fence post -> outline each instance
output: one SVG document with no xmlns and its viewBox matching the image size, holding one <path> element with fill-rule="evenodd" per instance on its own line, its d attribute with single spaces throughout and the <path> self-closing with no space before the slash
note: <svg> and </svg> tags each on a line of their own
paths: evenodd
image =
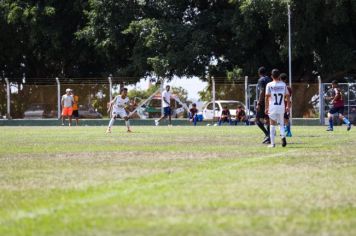
<svg viewBox="0 0 356 236">
<path fill-rule="evenodd" d="M 109 98 L 110 100 L 108 101 L 112 101 L 112 75 L 110 74 L 108 78 L 109 84 Z"/>
<path fill-rule="evenodd" d="M 60 119 L 61 117 L 61 101 L 60 86 L 60 82 L 58 77 L 54 78 L 56 79 L 57 87 L 57 118 Z"/>
<path fill-rule="evenodd" d="M 10 111 L 11 113 L 10 107 L 11 103 L 10 102 L 10 84 L 8 78 L 5 78 L 5 80 L 7 88 L 7 112 L 6 117 L 7 119 L 11 119 L 11 116 Z"/>
<path fill-rule="evenodd" d="M 164 83 L 163 85 L 164 79 L 162 78 L 160 79 L 158 75 L 157 77 L 157 81 L 161 80 L 160 83 L 160 87 L 161 103 L 161 118 L 164 114 L 164 110 L 163 106 L 164 102 L 163 97 Z"/>
<path fill-rule="evenodd" d="M 318 78 L 319 92 L 319 113 L 320 123 L 321 125 L 325 125 L 325 120 L 324 103 L 324 87 L 321 81 L 321 77 L 320 76 L 316 77 Z"/>
<path fill-rule="evenodd" d="M 250 107 L 249 100 L 249 96 L 248 81 L 248 76 L 245 76 L 245 108 L 247 119 L 247 121 L 249 121 Z"/>
<path fill-rule="evenodd" d="M 216 94 L 215 81 L 214 76 L 211 77 L 212 83 L 212 91 L 213 107 L 213 123 L 214 121 L 216 111 L 216 107 L 215 104 L 216 106 L 215 100 L 216 102 Z"/>
</svg>

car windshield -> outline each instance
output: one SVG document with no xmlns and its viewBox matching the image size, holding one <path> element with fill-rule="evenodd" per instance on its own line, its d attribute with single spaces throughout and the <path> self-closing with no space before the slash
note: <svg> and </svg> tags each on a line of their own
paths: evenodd
<svg viewBox="0 0 356 236">
<path fill-rule="evenodd" d="M 231 110 L 237 109 L 238 106 L 241 105 L 244 107 L 242 104 L 243 103 L 237 102 L 225 102 L 221 103 L 221 106 L 224 108 L 226 105 L 228 109 Z"/>
</svg>

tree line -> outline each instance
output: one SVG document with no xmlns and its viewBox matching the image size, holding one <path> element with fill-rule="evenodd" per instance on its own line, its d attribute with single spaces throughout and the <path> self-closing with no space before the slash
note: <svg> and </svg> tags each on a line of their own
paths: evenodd
<svg viewBox="0 0 356 236">
<path fill-rule="evenodd" d="M 271 69 L 275 67 L 288 72 L 288 26 L 287 3 L 291 8 L 292 50 L 293 73 L 294 81 L 312 81 L 318 73 L 326 80 L 339 79 L 347 75 L 356 73 L 356 0 L 321 0 L 317 1 L 303 0 L 132 0 L 73 0 L 69 1 L 51 0 L 0 0 L 0 77 L 25 77 L 38 78 L 61 77 L 80 77 L 125 76 L 140 78 L 145 76 L 154 75 L 168 78 L 174 76 L 197 76 L 203 79 L 210 75 L 239 80 L 242 75 L 255 76 L 257 68 L 262 65 Z"/>
</svg>

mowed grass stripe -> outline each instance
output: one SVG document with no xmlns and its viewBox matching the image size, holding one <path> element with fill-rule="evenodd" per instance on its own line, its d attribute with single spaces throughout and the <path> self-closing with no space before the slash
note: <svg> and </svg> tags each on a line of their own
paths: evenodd
<svg viewBox="0 0 356 236">
<path fill-rule="evenodd" d="M 137 133 L 131 136 L 122 135 L 102 136 L 102 128 L 90 128 L 87 135 L 79 139 L 77 144 L 84 147 L 88 144 L 111 142 L 131 147 L 128 151 L 117 149 L 109 152 L 100 150 L 91 152 L 85 149 L 74 152 L 57 138 L 57 134 L 70 133 L 70 129 L 55 128 L 32 143 L 41 142 L 43 147 L 57 141 L 60 153 L 45 153 L 38 148 L 34 152 L 11 154 L 4 152 L 0 159 L 1 190 L 0 203 L 0 234 L 24 235 L 29 234 L 103 235 L 128 234 L 136 235 L 169 234 L 175 235 L 188 234 L 194 235 L 239 234 L 320 234 L 330 232 L 338 234 L 347 234 L 355 232 L 355 189 L 355 160 L 350 154 L 354 151 L 353 132 L 346 133 L 339 130 L 331 135 L 322 131 L 320 127 L 304 128 L 295 127 L 291 145 L 284 149 L 280 147 L 270 150 L 259 144 L 261 136 L 252 126 L 234 130 L 227 127 L 199 127 L 192 138 L 190 129 L 185 127 L 161 128 L 137 127 Z M 164 149 L 159 151 L 135 149 L 138 140 L 147 139 L 147 148 L 154 143 Z M 20 136 L 26 140 L 40 131 L 29 128 Z M 10 134 L 7 142 L 17 141 L 16 137 Z M 73 134 L 85 132 L 84 128 L 73 130 Z M 178 148 L 171 150 L 175 139 Z M 12 133 L 18 129 L 7 129 Z M 196 149 L 186 151 L 195 145 Z M 125 142 L 121 137 L 129 137 Z M 1 138 L 6 137 L 2 131 Z M 192 139 L 196 142 L 190 145 Z M 203 151 L 209 145 L 208 151 Z M 40 180 L 46 178 L 51 181 Z M 8 151 L 13 151 L 11 146 Z"/>
</svg>

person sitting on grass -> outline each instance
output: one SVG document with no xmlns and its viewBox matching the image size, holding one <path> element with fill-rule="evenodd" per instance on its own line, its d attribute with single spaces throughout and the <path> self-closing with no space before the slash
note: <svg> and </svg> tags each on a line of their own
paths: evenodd
<svg viewBox="0 0 356 236">
<path fill-rule="evenodd" d="M 236 112 L 236 116 L 235 125 L 237 125 L 237 123 L 241 122 L 245 122 L 246 125 L 248 125 L 248 121 L 246 116 L 246 112 L 245 111 L 241 105 L 238 105 Z"/>
<path fill-rule="evenodd" d="M 219 119 L 218 124 L 219 126 L 223 125 L 221 124 L 227 122 L 231 125 L 232 124 L 231 115 L 229 110 L 227 106 L 224 106 L 222 111 L 221 116 Z"/>
<path fill-rule="evenodd" d="M 192 121 L 195 127 L 198 120 L 198 115 L 197 117 L 198 109 L 196 108 L 196 104 L 194 103 L 193 102 L 192 107 L 189 111 L 189 120 L 191 123 Z"/>
</svg>

